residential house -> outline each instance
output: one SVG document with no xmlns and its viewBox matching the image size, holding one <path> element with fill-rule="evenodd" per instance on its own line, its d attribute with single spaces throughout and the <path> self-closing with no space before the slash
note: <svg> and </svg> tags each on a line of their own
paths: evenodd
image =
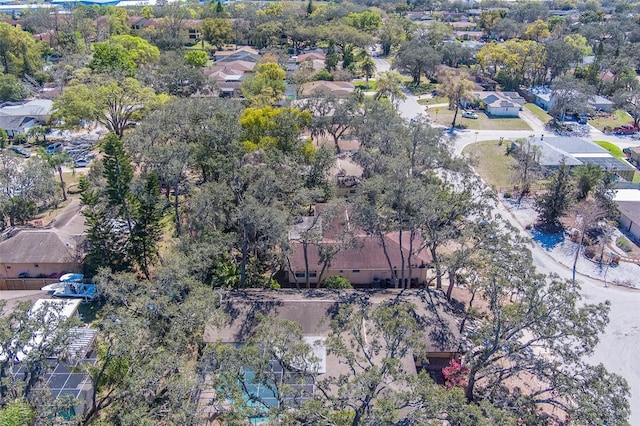
<svg viewBox="0 0 640 426">
<path fill-rule="evenodd" d="M 637 164 L 640 164 L 640 146 L 635 146 L 637 147 L 631 147 L 626 149 L 625 152 L 628 152 L 628 156 L 631 160 Z"/>
<path fill-rule="evenodd" d="M 353 83 L 344 81 L 315 81 L 302 84 L 300 87 L 300 97 L 309 97 L 318 92 L 329 94 L 339 97 L 347 97 L 355 90 L 355 86 Z"/>
<path fill-rule="evenodd" d="M 245 344 L 257 330 L 260 315 L 296 323 L 301 327 L 302 341 L 310 346 L 314 358 L 297 367 L 296 373 L 307 375 L 307 380 L 294 382 L 296 397 L 302 399 L 312 396 L 317 390 L 314 384 L 323 379 L 334 378 L 353 373 L 344 358 L 327 350 L 325 341 L 332 333 L 331 322 L 342 307 L 357 303 L 369 312 L 381 305 L 389 302 L 410 304 L 411 315 L 421 324 L 421 338 L 426 349 L 422 357 L 410 351 L 397 358 L 399 368 L 409 375 L 415 375 L 424 370 L 433 377 L 437 383 L 444 384 L 442 369 L 462 352 L 464 342 L 459 330 L 459 320 L 443 296 L 435 293 L 427 293 L 423 290 L 360 292 L 345 290 L 340 292 L 319 290 L 304 292 L 288 290 L 270 291 L 247 290 L 240 293 L 228 292 L 221 295 L 220 309 L 228 313 L 222 322 L 211 322 L 204 328 L 203 341 L 209 343 L 223 343 L 237 346 Z M 208 387 L 211 379 L 205 375 L 198 405 L 199 414 L 212 420 L 217 417 L 219 407 L 211 403 L 216 390 Z M 274 360 L 270 367 L 285 376 L 290 368 Z M 366 315 L 362 327 L 365 337 L 375 328 Z M 265 403 L 278 404 L 277 399 L 265 393 L 259 395 Z M 253 375 L 247 374 L 246 389 L 257 389 L 256 383 L 251 382 Z M 354 348 L 356 356 L 364 356 L 360 349 Z M 340 336 L 346 340 L 350 338 L 346 331 Z M 382 355 L 378 354 L 375 362 L 382 362 Z M 243 396 L 248 399 L 252 396 L 248 393 Z"/>
<path fill-rule="evenodd" d="M 466 13 L 462 12 L 446 11 L 440 13 L 441 19 L 446 22 L 463 21 L 468 21 L 468 17 Z"/>
<path fill-rule="evenodd" d="M 483 32 L 478 30 L 478 28 L 474 22 L 464 21 L 455 21 L 448 24 L 453 27 L 453 31 L 456 36 L 456 39 L 461 40 L 473 40 L 478 41 L 484 36 Z"/>
<path fill-rule="evenodd" d="M 394 286 L 390 265 L 394 268 L 396 278 L 400 279 L 404 276 L 404 284 L 411 287 L 424 286 L 429 280 L 431 257 L 425 248 L 420 250 L 417 236 L 411 242 L 407 232 L 403 232 L 401 243 L 399 232 L 389 232 L 384 235 L 384 245 L 379 237 L 367 234 L 364 230 L 359 229 L 350 221 L 351 213 L 346 207 L 341 209 L 329 220 L 324 220 L 327 216 L 322 213 L 326 206 L 318 204 L 315 211 L 315 216 L 303 217 L 301 221 L 290 228 L 289 235 L 292 251 L 289 257 L 289 267 L 287 273 L 287 282 L 299 285 L 307 280 L 307 263 L 309 282 L 317 285 L 319 281 L 332 276 L 342 276 L 358 287 L 385 287 Z M 319 246 L 336 246 L 340 244 L 343 248 L 328 262 L 324 262 L 320 254 Z M 306 253 L 302 235 L 312 232 L 320 237 L 318 244 L 306 244 Z"/>
<path fill-rule="evenodd" d="M 8 280 L 29 277 L 57 277 L 64 273 L 71 272 L 79 272 L 84 255 L 84 249 L 86 225 L 80 210 L 80 203 L 74 200 L 53 222 L 45 227 L 38 220 L 35 227 L 27 228 L 11 228 L 0 236 L 0 280 Z"/>
<path fill-rule="evenodd" d="M 235 50 L 221 50 L 214 52 L 212 59 L 217 62 L 224 61 L 230 61 L 241 60 L 255 62 L 257 63 L 260 59 L 259 51 L 248 46 L 243 46 Z"/>
<path fill-rule="evenodd" d="M 143 29 L 147 23 L 148 19 L 140 16 L 131 16 L 126 22 L 126 23 L 130 28 L 133 31 L 138 31 Z"/>
<path fill-rule="evenodd" d="M 215 82 L 221 97 L 232 97 L 241 96 L 240 86 L 242 82 L 247 76 L 252 75 L 257 64 L 253 62 L 237 60 L 235 61 L 219 62 L 204 70 L 206 76 Z"/>
<path fill-rule="evenodd" d="M 488 115 L 496 117 L 518 117 L 519 113 L 525 103 L 525 99 L 516 92 L 504 92 L 486 91 L 484 92 L 474 92 L 474 96 L 486 105 L 485 110 Z"/>
<path fill-rule="evenodd" d="M 77 242 L 72 240 L 68 241 L 61 239 L 59 234 L 45 229 L 29 230 L 25 229 L 20 231 L 15 235 L 0 242 L 0 279 L 39 277 L 45 278 L 58 276 L 68 272 L 79 272 L 81 268 L 77 244 L 84 240 L 79 238 Z"/>
<path fill-rule="evenodd" d="M 589 103 L 593 108 L 593 109 L 597 111 L 608 112 L 612 112 L 614 109 L 614 102 L 604 97 L 597 95 L 595 95 L 590 98 Z"/>
<path fill-rule="evenodd" d="M 186 42 L 193 44 L 201 39 L 201 35 L 200 28 L 202 23 L 202 19 L 185 19 L 180 22 L 180 33 Z M 166 25 L 166 18 L 153 18 L 131 17 L 126 22 L 133 31 L 138 31 L 147 28 L 152 28 Z M 103 27 L 107 23 L 100 19 L 104 17 L 100 17 L 95 20 L 98 27 Z"/>
<path fill-rule="evenodd" d="M 628 232 L 636 241 L 640 241 L 640 189 L 617 189 L 614 198 L 621 216 L 618 219 L 620 227 L 626 232 Z"/>
<path fill-rule="evenodd" d="M 52 29 L 41 33 L 35 34 L 32 35 L 33 38 L 46 44 L 50 47 L 53 47 L 56 43 L 57 40 L 56 31 Z"/>
<path fill-rule="evenodd" d="M 358 193 L 358 188 L 364 183 L 363 174 L 363 170 L 361 166 L 352 161 L 351 156 L 352 153 L 341 149 L 341 154 L 337 157 L 335 165 L 330 170 L 330 175 L 335 178 L 336 186 L 336 196 L 351 197 Z"/>
<path fill-rule="evenodd" d="M 534 87 L 529 89 L 529 91 L 535 98 L 535 104 L 546 111 L 549 111 L 553 106 L 555 102 L 554 96 L 549 87 Z M 591 109 L 598 111 L 611 112 L 614 108 L 614 102 L 611 101 L 599 95 L 594 95 L 589 99 L 588 103 Z"/>
<path fill-rule="evenodd" d="M 481 31 L 468 31 L 464 30 L 466 31 L 455 31 L 454 33 L 457 40 L 468 41 L 479 41 L 484 37 L 484 33 Z"/>
<path fill-rule="evenodd" d="M 298 55 L 294 58 L 296 58 L 296 63 L 300 64 L 301 63 L 308 60 L 314 61 L 318 60 L 323 62 L 323 65 L 326 58 L 326 54 L 322 52 L 310 52 L 304 54 Z"/>
<path fill-rule="evenodd" d="M 0 128 L 4 129 L 11 138 L 19 134 L 26 134 L 30 128 L 46 122 L 50 118 L 53 101 L 49 99 L 37 99 L 29 101 L 14 103 L 5 103 L 0 108 Z"/>
<path fill-rule="evenodd" d="M 90 375 L 80 364 L 96 365 L 96 345 L 98 330 L 87 327 L 72 327 L 68 329 L 61 329 L 64 323 L 73 318 L 77 318 L 81 300 L 77 299 L 40 299 L 35 301 L 27 314 L 34 320 L 46 324 L 46 337 L 43 328 L 35 331 L 30 337 L 20 336 L 14 338 L 22 344 L 22 350 L 16 353 L 11 360 L 5 360 L 6 374 L 11 374 L 15 380 L 20 381 L 24 380 L 25 370 L 36 358 L 41 364 L 42 383 L 48 390 L 51 397 L 66 405 L 60 416 L 66 419 L 77 415 L 82 416 L 91 403 L 91 398 L 93 387 Z M 31 351 L 37 347 L 51 347 L 45 342 L 56 334 L 69 343 L 65 351 L 56 351 L 64 354 L 64 357 L 55 356 L 42 360 L 40 351 Z"/>
<path fill-rule="evenodd" d="M 563 162 L 568 166 L 572 167 L 584 164 L 595 164 L 625 180 L 631 181 L 636 169 L 629 164 L 614 157 L 606 150 L 593 142 L 577 137 L 549 137 L 541 140 L 532 137 L 531 142 L 539 147 L 540 151 L 539 164 L 550 171 L 556 168 Z"/>
</svg>

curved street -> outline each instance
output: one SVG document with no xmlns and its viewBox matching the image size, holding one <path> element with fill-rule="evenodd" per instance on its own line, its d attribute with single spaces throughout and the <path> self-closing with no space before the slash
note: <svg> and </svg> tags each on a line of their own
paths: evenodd
<svg viewBox="0 0 640 426">
<path fill-rule="evenodd" d="M 610 286 L 606 288 L 602 281 L 579 275 L 578 280 L 581 285 L 581 294 L 585 302 L 596 303 L 610 302 L 611 308 L 609 316 L 610 322 L 603 334 L 591 360 L 595 364 L 602 363 L 609 371 L 623 376 L 627 381 L 631 390 L 630 404 L 632 411 L 629 424 L 640 424 L 640 370 L 636 365 L 638 348 L 640 348 L 640 321 L 636 312 L 640 306 L 640 291 Z M 544 131 L 543 124 L 530 111 L 523 110 L 520 116 L 533 130 L 520 131 L 468 130 L 455 131 L 451 136 L 454 152 L 460 155 L 465 146 L 476 142 L 503 138 L 508 139 L 526 138 L 533 134 L 537 137 L 543 135 L 552 136 L 551 132 Z M 572 279 L 572 270 L 558 262 L 547 253 L 540 245 L 533 243 L 531 248 L 534 264 L 539 271 L 546 274 L 554 273 L 565 279 Z M 399 103 L 398 112 L 407 120 L 426 113 L 424 107 L 417 102 L 417 98 L 407 93 L 407 98 Z M 605 134 L 590 126 L 591 132 L 587 139 L 609 141 L 622 148 L 640 145 L 635 141 L 629 140 L 612 135 Z M 526 236 L 531 236 L 502 203 L 498 202 L 496 212 L 506 219 Z M 390 70 L 389 62 L 380 58 L 375 58 L 378 73 Z"/>
</svg>

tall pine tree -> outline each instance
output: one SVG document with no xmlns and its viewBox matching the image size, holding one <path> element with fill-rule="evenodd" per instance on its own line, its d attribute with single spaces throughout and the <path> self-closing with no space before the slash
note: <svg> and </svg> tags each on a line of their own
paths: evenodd
<svg viewBox="0 0 640 426">
<path fill-rule="evenodd" d="M 126 221 L 127 226 L 130 236 L 133 230 L 131 210 L 132 195 L 130 189 L 133 178 L 133 168 L 131 163 L 131 159 L 124 149 L 123 142 L 115 134 L 110 133 L 103 142 L 103 150 L 105 155 L 103 160 L 104 168 L 103 175 L 106 181 L 105 193 L 107 204 L 118 209 L 118 215 Z"/>
<path fill-rule="evenodd" d="M 549 227 L 555 227 L 560 225 L 559 219 L 565 214 L 571 203 L 572 199 L 572 184 L 568 168 L 563 159 L 556 173 L 553 174 L 547 186 L 547 192 L 537 197 L 536 202 L 536 210 L 538 211 L 540 221 L 545 225 Z"/>
<path fill-rule="evenodd" d="M 143 184 L 141 189 L 137 195 L 137 202 L 135 212 L 135 221 L 133 229 L 133 257 L 147 279 L 149 279 L 149 266 L 158 258 L 158 252 L 157 243 L 161 238 L 161 229 L 160 222 L 161 218 L 160 201 L 160 194 L 159 189 L 160 183 L 158 175 L 153 172 L 148 175 Z"/>
</svg>

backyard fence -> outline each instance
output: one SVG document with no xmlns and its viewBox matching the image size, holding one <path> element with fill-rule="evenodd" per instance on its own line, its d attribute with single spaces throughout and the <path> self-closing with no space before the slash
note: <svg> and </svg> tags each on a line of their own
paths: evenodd
<svg viewBox="0 0 640 426">
<path fill-rule="evenodd" d="M 39 290 L 46 285 L 53 283 L 58 282 L 58 279 L 54 278 L 26 278 L 24 279 L 0 279 L 0 290 Z"/>
</svg>

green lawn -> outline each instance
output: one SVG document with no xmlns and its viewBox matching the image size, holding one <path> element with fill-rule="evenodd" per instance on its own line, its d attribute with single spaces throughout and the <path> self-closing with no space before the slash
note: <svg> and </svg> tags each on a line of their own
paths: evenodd
<svg viewBox="0 0 640 426">
<path fill-rule="evenodd" d="M 367 84 L 364 80 L 360 80 L 354 81 L 356 88 L 361 88 L 363 91 L 368 92 L 375 92 L 376 90 L 376 82 L 374 79 L 370 79 L 369 82 L 369 88 L 367 88 Z"/>
<path fill-rule="evenodd" d="M 462 125 L 471 130 L 531 130 L 527 123 L 519 118 L 491 118 L 482 112 L 478 111 L 478 119 L 472 119 L 462 118 L 462 110 L 459 110 L 455 125 Z M 454 111 L 450 111 L 445 107 L 439 107 L 437 108 L 427 108 L 427 112 L 431 118 L 432 122 L 441 125 L 450 126 L 454 115 Z"/>
<path fill-rule="evenodd" d="M 477 172 L 485 181 L 489 185 L 493 187 L 498 191 L 513 188 L 513 178 L 512 167 L 516 164 L 516 160 L 511 156 L 505 155 L 506 149 L 506 142 L 500 145 L 498 140 L 490 140 L 468 145 L 463 151 L 463 155 L 467 156 L 473 159 L 476 163 L 474 167 Z"/>
<path fill-rule="evenodd" d="M 417 102 L 421 105 L 429 105 L 447 103 L 449 102 L 448 97 L 444 96 L 441 96 L 432 98 L 418 99 L 418 101 Z"/>
<path fill-rule="evenodd" d="M 588 123 L 602 131 L 606 128 L 614 128 L 619 126 L 625 124 L 629 123 L 633 121 L 632 117 L 624 110 L 616 110 L 615 113 L 607 117 L 590 119 Z"/>
<path fill-rule="evenodd" d="M 536 105 L 532 103 L 526 103 L 523 107 L 532 113 L 540 120 L 545 124 L 553 118 L 542 109 Z"/>
<path fill-rule="evenodd" d="M 428 79 L 426 80 L 423 79 L 419 85 L 415 86 L 411 77 L 405 78 L 404 77 L 403 81 L 407 90 L 412 94 L 417 96 L 418 95 L 426 94 L 431 92 L 435 89 L 437 89 L 438 85 L 433 83 L 430 83 Z"/>
<path fill-rule="evenodd" d="M 626 156 L 619 147 L 614 144 L 610 142 L 604 141 L 593 141 L 597 144 L 608 151 L 611 155 L 619 159 L 623 160 L 627 157 Z"/>
</svg>

